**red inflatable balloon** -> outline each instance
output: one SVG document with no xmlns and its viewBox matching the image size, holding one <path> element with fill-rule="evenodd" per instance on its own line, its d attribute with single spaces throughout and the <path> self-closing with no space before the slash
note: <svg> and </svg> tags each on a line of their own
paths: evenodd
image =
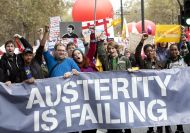
<svg viewBox="0 0 190 133">
<path fill-rule="evenodd" d="M 156 25 L 154 24 L 155 23 L 149 20 L 145 20 L 145 32 L 150 35 L 154 35 L 153 36 L 155 35 Z M 136 27 L 140 34 L 141 32 L 142 34 L 142 21 L 138 21 L 140 22 L 136 23 Z"/>
<path fill-rule="evenodd" d="M 72 13 L 73 20 L 74 22 L 83 21 L 89 21 L 94 20 L 94 12 L 95 4 L 95 0 L 77 0 L 74 4 L 73 6 Z M 96 18 L 97 20 L 100 19 L 109 18 L 113 18 L 113 9 L 112 5 L 109 0 L 97 0 Z"/>
</svg>

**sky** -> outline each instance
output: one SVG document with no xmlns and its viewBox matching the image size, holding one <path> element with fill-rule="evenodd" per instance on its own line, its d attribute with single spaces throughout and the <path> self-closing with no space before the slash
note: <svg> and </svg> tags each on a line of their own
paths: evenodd
<svg viewBox="0 0 190 133">
<path fill-rule="evenodd" d="M 110 0 L 111 4 L 112 3 L 114 10 L 116 10 L 120 8 L 120 0 Z"/>
<path fill-rule="evenodd" d="M 108 0 L 112 3 L 114 11 L 118 10 L 119 8 L 120 10 L 120 0 Z M 123 0 L 123 5 L 124 3 L 124 2 L 129 1 L 131 0 Z M 71 10 L 69 12 L 71 15 Z M 65 1 L 69 1 L 71 0 L 67 0 Z M 74 1 L 76 0 L 72 0 Z"/>
<path fill-rule="evenodd" d="M 110 0 L 111 4 L 112 3 L 114 10 L 120 9 L 120 0 Z M 124 3 L 124 2 L 129 1 L 131 0 L 123 0 L 123 5 Z"/>
<path fill-rule="evenodd" d="M 120 0 L 110 0 L 111 4 L 112 3 L 114 10 L 116 10 L 120 8 Z M 125 1 L 131 1 L 129 0 L 123 0 L 123 4 Z M 64 0 L 67 1 L 71 1 L 69 0 Z M 74 1 L 76 0 L 72 0 Z"/>
</svg>

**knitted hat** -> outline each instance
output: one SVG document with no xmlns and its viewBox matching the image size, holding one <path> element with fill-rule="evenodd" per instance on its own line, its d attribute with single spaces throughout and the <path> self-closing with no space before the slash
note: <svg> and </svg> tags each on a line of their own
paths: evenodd
<svg viewBox="0 0 190 133">
<path fill-rule="evenodd" d="M 81 56 L 84 56 L 84 54 L 81 49 L 77 48 L 75 48 L 72 53 L 72 58 L 74 58 L 74 53 L 76 50 L 81 51 L 79 52 L 83 55 Z"/>
</svg>

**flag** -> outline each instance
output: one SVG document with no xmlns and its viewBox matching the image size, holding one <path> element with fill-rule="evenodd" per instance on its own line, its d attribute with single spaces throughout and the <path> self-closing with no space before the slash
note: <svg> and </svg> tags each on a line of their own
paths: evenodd
<svg viewBox="0 0 190 133">
<path fill-rule="evenodd" d="M 127 23 L 126 19 L 124 19 L 123 23 L 122 36 L 121 34 L 123 40 L 124 39 L 125 39 L 129 37 L 129 35 Z"/>
<path fill-rule="evenodd" d="M 109 38 L 114 38 L 114 29 L 112 25 L 111 27 L 112 19 L 110 18 L 104 18 L 106 19 L 102 19 L 96 20 L 96 29 L 95 31 L 97 36 L 99 36 L 103 33 L 105 33 L 105 35 Z M 82 27 L 83 31 L 82 31 L 84 36 L 87 41 L 91 41 L 88 39 L 90 39 L 89 37 L 90 35 L 89 28 L 90 26 L 94 26 L 94 21 L 84 21 L 86 22 L 82 22 Z"/>
<path fill-rule="evenodd" d="M 181 26 L 179 25 L 156 25 L 156 30 L 155 41 L 156 43 L 161 42 L 159 43 L 166 42 L 174 42 L 178 43 L 180 42 L 181 32 Z"/>
<path fill-rule="evenodd" d="M 136 23 L 134 21 L 132 24 L 132 33 L 139 34 L 139 33 L 136 27 Z"/>
<path fill-rule="evenodd" d="M 24 49 L 22 46 L 22 43 L 21 45 L 18 38 L 15 38 L 15 41 L 19 50 L 20 53 L 22 53 Z"/>
<path fill-rule="evenodd" d="M 98 54 L 96 58 L 96 64 L 95 62 L 96 70 L 97 68 L 98 72 L 102 72 L 103 71 L 103 67 L 101 62 L 99 58 L 98 59 Z"/>
<path fill-rule="evenodd" d="M 119 19 L 116 19 L 111 22 L 111 26 L 115 27 L 116 26 L 119 24 L 121 24 L 121 18 L 117 18 Z"/>
</svg>

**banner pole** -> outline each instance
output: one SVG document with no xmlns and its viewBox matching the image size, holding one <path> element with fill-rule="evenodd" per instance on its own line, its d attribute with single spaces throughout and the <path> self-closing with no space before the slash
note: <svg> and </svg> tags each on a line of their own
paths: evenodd
<svg viewBox="0 0 190 133">
<path fill-rule="evenodd" d="M 97 0 L 95 0 L 95 4 L 94 13 L 94 31 L 96 28 L 96 14 L 97 4 Z"/>
<path fill-rule="evenodd" d="M 146 32 L 145 31 L 145 27 L 144 16 L 144 0 L 141 0 L 141 12 L 142 26 L 142 33 Z"/>
<path fill-rule="evenodd" d="M 123 13 L 123 4 L 122 0 L 120 2 L 120 7 L 121 5 L 120 9 L 121 7 L 120 11 L 121 9 L 121 34 L 123 30 L 123 22 L 124 18 Z"/>
</svg>

